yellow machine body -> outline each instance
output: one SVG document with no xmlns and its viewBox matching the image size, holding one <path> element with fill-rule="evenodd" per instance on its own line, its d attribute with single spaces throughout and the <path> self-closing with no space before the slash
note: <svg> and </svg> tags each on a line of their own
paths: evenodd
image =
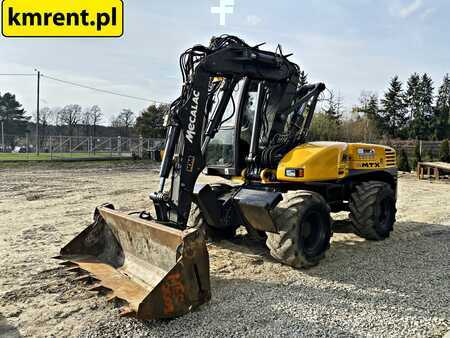
<svg viewBox="0 0 450 338">
<path fill-rule="evenodd" d="M 387 146 L 359 143 L 325 142 L 312 142 L 298 146 L 285 155 L 279 164 L 276 173 L 276 177 L 277 181 L 295 182 L 310 182 L 325 181 L 343 179 L 357 172 L 366 171 L 382 171 L 396 168 L 396 155 L 395 150 Z M 288 173 L 297 173 L 295 176 Z"/>
</svg>

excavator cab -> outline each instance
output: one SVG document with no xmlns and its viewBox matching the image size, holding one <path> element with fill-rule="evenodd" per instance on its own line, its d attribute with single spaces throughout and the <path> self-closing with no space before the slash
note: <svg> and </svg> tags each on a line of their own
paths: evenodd
<svg viewBox="0 0 450 338">
<path fill-rule="evenodd" d="M 250 147 L 253 119 L 256 107 L 257 82 L 243 79 L 238 84 L 227 106 L 218 131 L 214 138 L 209 144 L 206 153 L 206 166 L 204 173 L 211 175 L 227 177 L 239 175 L 246 166 L 245 160 L 249 153 Z"/>
</svg>

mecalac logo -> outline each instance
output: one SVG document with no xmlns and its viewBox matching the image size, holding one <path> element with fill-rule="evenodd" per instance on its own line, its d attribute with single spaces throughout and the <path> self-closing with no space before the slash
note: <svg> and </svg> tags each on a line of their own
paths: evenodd
<svg viewBox="0 0 450 338">
<path fill-rule="evenodd" d="M 188 141 L 192 144 L 196 133 L 195 127 L 196 128 L 197 113 L 199 102 L 199 98 L 200 94 L 199 91 L 195 90 L 193 92 L 193 96 L 191 109 L 189 119 L 188 129 L 186 133 L 186 137 Z"/>
</svg>

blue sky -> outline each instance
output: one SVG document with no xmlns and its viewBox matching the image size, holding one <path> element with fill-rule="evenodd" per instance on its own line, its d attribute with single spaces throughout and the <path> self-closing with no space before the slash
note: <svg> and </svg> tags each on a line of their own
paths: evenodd
<svg viewBox="0 0 450 338">
<path fill-rule="evenodd" d="M 239 35 L 252 44 L 267 42 L 266 48 L 273 49 L 280 42 L 285 53 L 294 53 L 293 59 L 309 74 L 312 81 L 323 81 L 331 88 L 341 93 L 346 107 L 350 108 L 356 103 L 362 90 L 368 90 L 383 94 L 390 78 L 397 73 L 404 81 L 413 71 L 430 73 L 437 88 L 446 72 L 450 72 L 450 53 L 448 15 L 450 11 L 450 2 L 445 0 L 380 0 L 376 1 L 360 0 L 287 0 L 273 1 L 235 0 L 234 14 L 227 16 L 226 27 L 219 26 L 219 17 L 210 13 L 210 7 L 219 5 L 219 0 L 173 1 L 125 0 L 125 36 L 118 39 L 0 39 L 0 73 L 19 72 L 31 73 L 37 67 L 45 74 L 105 89 L 163 101 L 172 101 L 180 92 L 179 54 L 190 46 L 199 43 L 207 44 L 211 36 L 226 33 Z M 43 79 L 41 105 L 51 107 L 74 103 L 85 105 L 100 104 L 108 119 L 125 107 L 138 111 L 147 105 L 143 102 L 93 92 L 83 89 L 62 85 Z M 31 78 L 14 78 L 0 77 L 0 92 L 13 91 L 30 114 L 35 106 L 35 81 Z"/>
</svg>

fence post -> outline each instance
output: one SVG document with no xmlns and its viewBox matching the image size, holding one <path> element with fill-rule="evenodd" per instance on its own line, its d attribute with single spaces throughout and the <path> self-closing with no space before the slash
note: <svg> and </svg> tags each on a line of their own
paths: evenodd
<svg viewBox="0 0 450 338">
<path fill-rule="evenodd" d="M 30 134 L 26 133 L 26 147 L 27 159 L 29 159 L 29 135 Z"/>
<path fill-rule="evenodd" d="M 139 138 L 139 155 L 140 159 L 143 159 L 143 138 L 141 135 Z"/>
<path fill-rule="evenodd" d="M 118 136 L 118 138 L 117 143 L 118 141 L 117 148 L 118 156 L 121 157 L 121 136 Z"/>
<path fill-rule="evenodd" d="M 52 160 L 53 154 L 53 147 L 52 140 L 52 136 L 49 136 L 49 140 L 50 156 L 50 160 Z"/>
<path fill-rule="evenodd" d="M 112 143 L 112 139 L 110 136 L 109 141 L 109 147 L 111 155 L 112 158 L 113 155 Z"/>
<path fill-rule="evenodd" d="M 70 157 L 72 157 L 72 136 L 69 136 L 69 149 Z"/>
</svg>

